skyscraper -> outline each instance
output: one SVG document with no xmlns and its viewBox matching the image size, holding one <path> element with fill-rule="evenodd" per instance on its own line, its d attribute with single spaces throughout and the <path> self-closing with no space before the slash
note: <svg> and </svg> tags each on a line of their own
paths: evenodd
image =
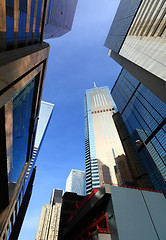
<svg viewBox="0 0 166 240">
<path fill-rule="evenodd" d="M 34 166 L 40 149 L 49 123 L 51 118 L 54 106 L 54 104 L 43 101 L 41 101 L 41 105 L 40 107 L 38 120 L 37 125 L 35 140 L 34 145 L 32 156 L 29 166 L 29 167 L 26 174 L 26 179 L 28 176 L 31 172 Z"/>
<path fill-rule="evenodd" d="M 78 194 L 79 195 L 86 195 L 86 186 L 85 182 L 86 184 L 85 177 L 85 171 L 83 171 L 72 169 L 66 181 L 66 187 L 65 191 L 68 192 L 73 192 Z"/>
<path fill-rule="evenodd" d="M 16 240 L 24 217 L 19 217 L 19 213 L 24 212 L 28 205 L 27 198 L 31 193 L 35 171 L 35 169 L 31 170 L 33 174 L 29 176 L 28 180 L 26 182 L 26 174 L 30 164 L 32 155 L 40 103 L 46 68 L 47 60 L 49 52 L 49 45 L 46 43 L 42 43 L 17 49 L 9 50 L 0 54 L 1 63 L 0 64 L 0 116 L 1 120 L 0 129 L 0 136 L 1 140 L 0 147 L 1 160 L 0 173 L 1 179 L 0 190 L 1 194 L 0 207 L 1 212 L 0 217 L 1 222 L 0 227 L 0 237 Z M 12 228 L 8 228 L 11 224 Z M 27 190 L 29 193 L 25 194 Z"/>
<path fill-rule="evenodd" d="M 163 102 L 141 83 L 123 68 L 111 92 L 113 98 L 116 104 L 124 122 L 132 138 L 134 144 L 139 154 L 140 160 L 144 165 L 151 180 L 156 190 L 166 191 L 166 128 L 166 106 Z"/>
<path fill-rule="evenodd" d="M 147 1 L 145 0 L 121 0 L 117 11 L 105 43 L 105 45 L 109 50 L 108 55 L 110 56 L 129 72 L 138 80 L 143 84 L 161 100 L 166 103 L 166 99 L 165 95 L 166 89 L 166 64 L 164 59 L 166 59 L 165 22 L 165 12 L 166 4 L 165 0 L 158 1 L 152 0 Z"/>
<path fill-rule="evenodd" d="M 60 219 L 61 207 L 62 200 L 63 190 L 55 189 L 54 188 L 51 196 L 50 203 L 51 204 L 44 204 L 46 205 L 42 207 L 42 209 L 36 235 L 35 240 L 57 240 L 58 238 L 59 223 Z"/>
<path fill-rule="evenodd" d="M 71 30 L 75 13 L 78 0 L 48 0 L 48 8 L 47 13 L 45 26 L 44 33 L 44 39 L 53 38 L 59 37 L 63 35 Z"/>
<path fill-rule="evenodd" d="M 121 144 L 112 116 L 115 111 L 115 104 L 110 94 L 108 87 L 103 87 L 97 88 L 96 85 L 94 89 L 86 90 L 85 101 L 85 111 L 84 115 L 85 123 L 85 147 L 86 169 L 86 191 L 88 195 L 92 190 L 100 187 L 105 183 L 112 183 L 117 184 L 118 182 L 116 176 L 116 159 L 118 156 L 125 155 L 124 150 Z"/>
<path fill-rule="evenodd" d="M 0 118 L 0 171 L 0 234 L 0 239 L 8 239 L 13 240 L 17 239 L 31 195 L 36 170 L 33 166 L 31 173 L 27 175 L 27 171 L 30 165 L 32 156 L 38 117 L 45 74 L 49 50 L 49 44 L 42 42 L 42 36 L 44 28 L 46 6 L 45 5 L 46 1 L 5 1 L 1 1 L 0 28 Z"/>
</svg>

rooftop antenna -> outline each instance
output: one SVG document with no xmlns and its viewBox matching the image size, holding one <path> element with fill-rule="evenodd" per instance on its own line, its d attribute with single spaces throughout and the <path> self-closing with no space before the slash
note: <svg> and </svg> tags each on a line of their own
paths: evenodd
<svg viewBox="0 0 166 240">
<path fill-rule="evenodd" d="M 97 88 L 95 81 L 94 83 L 94 88 Z"/>
</svg>

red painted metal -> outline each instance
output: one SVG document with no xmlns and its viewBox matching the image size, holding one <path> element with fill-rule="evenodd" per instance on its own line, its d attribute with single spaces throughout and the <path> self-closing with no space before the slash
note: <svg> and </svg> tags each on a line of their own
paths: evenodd
<svg viewBox="0 0 166 240">
<path fill-rule="evenodd" d="M 83 207 L 84 206 L 85 206 L 88 201 L 93 197 L 98 190 L 99 189 L 95 189 L 91 192 L 92 193 L 84 197 L 84 199 L 80 202 L 79 206 L 78 204 L 76 204 L 76 208 L 77 208 L 70 216 L 67 221 L 67 223 L 70 223 L 72 220 L 78 213 Z"/>
</svg>

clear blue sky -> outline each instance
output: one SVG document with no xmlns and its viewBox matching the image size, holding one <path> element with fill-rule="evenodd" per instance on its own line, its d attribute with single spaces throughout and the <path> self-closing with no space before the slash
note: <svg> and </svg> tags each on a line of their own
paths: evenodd
<svg viewBox="0 0 166 240">
<path fill-rule="evenodd" d="M 57 39 L 53 39 L 48 41 L 50 45 L 50 51 L 42 100 L 50 102 L 55 104 L 54 111 L 37 160 L 37 169 L 32 196 L 30 202 L 24 221 L 20 235 L 18 240 L 34 240 L 36 233 L 42 206 L 49 202 L 51 194 L 53 188 L 65 189 L 65 182 L 72 168 L 81 170 L 85 170 L 84 145 L 84 100 L 85 90 L 93 87 L 94 80 L 97 86 L 107 86 L 111 89 L 120 71 L 121 67 L 107 55 L 108 49 L 103 46 L 120 0 L 78 0 L 78 3 L 72 29 L 69 33 Z"/>
</svg>

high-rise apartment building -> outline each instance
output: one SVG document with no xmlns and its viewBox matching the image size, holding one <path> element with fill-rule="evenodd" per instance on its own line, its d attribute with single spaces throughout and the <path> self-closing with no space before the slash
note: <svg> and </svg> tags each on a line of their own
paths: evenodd
<svg viewBox="0 0 166 240">
<path fill-rule="evenodd" d="M 166 104 L 165 104 L 139 81 L 124 69 L 123 69 L 120 74 L 111 92 L 113 98 L 115 102 L 121 116 L 126 126 L 139 155 L 141 161 L 146 169 L 147 172 L 155 189 L 162 191 L 166 191 Z"/>
<path fill-rule="evenodd" d="M 165 61 L 166 57 L 166 44 L 165 37 L 166 33 L 165 22 L 165 12 L 166 4 L 165 0 L 156 1 L 152 0 L 147 1 L 145 0 L 121 0 L 117 11 L 108 35 L 106 40 L 105 45 L 109 50 L 108 55 L 110 56 L 129 72 L 138 80 L 143 84 L 161 100 L 166 103 L 166 99 L 165 95 L 166 89 L 166 65 Z"/>
<path fill-rule="evenodd" d="M 46 205 L 42 207 L 42 209 L 36 235 L 35 240 L 57 240 L 58 238 L 59 225 L 62 201 L 63 190 L 55 189 L 54 189 L 51 196 L 50 203 L 51 204 L 44 204 Z"/>
<path fill-rule="evenodd" d="M 78 0 L 48 0 L 48 8 L 46 18 L 44 33 L 44 39 L 53 38 L 59 37 L 63 35 L 71 30 L 75 13 Z"/>
<path fill-rule="evenodd" d="M 115 111 L 115 104 L 110 94 L 108 87 L 102 87 L 98 88 L 96 87 L 93 89 L 86 90 L 85 101 L 85 111 L 84 115 L 85 123 L 85 147 L 86 169 L 86 191 L 88 195 L 92 190 L 100 187 L 105 183 L 112 183 L 116 184 L 118 183 L 116 175 L 116 158 L 119 156 L 125 155 L 116 127 L 112 118 L 112 116 Z"/>
<path fill-rule="evenodd" d="M 66 181 L 66 187 L 65 191 L 68 192 L 73 192 L 78 194 L 79 195 L 86 195 L 86 184 L 85 171 L 83 171 L 72 169 Z"/>
</svg>

